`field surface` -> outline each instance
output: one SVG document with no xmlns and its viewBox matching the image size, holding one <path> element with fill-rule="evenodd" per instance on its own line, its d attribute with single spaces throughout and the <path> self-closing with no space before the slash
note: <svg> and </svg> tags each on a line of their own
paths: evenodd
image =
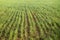
<svg viewBox="0 0 60 40">
<path fill-rule="evenodd" d="M 0 0 L 0 40 L 60 40 L 60 0 Z"/>
</svg>

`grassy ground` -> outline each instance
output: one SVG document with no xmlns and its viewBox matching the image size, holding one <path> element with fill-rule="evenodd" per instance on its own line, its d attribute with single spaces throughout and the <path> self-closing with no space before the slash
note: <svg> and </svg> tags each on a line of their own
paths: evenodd
<svg viewBox="0 0 60 40">
<path fill-rule="evenodd" d="M 16 1 L 12 0 L 0 0 L 0 40 L 60 40 L 60 2 L 59 4 L 60 1 L 58 0 L 52 0 L 54 1 L 50 0 L 14 0 Z"/>
</svg>

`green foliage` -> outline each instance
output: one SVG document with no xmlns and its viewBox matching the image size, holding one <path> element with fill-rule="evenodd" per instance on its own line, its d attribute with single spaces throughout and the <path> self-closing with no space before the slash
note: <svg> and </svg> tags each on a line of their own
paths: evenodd
<svg viewBox="0 0 60 40">
<path fill-rule="evenodd" d="M 60 26 L 60 5 L 59 0 L 0 0 L 0 40 L 30 40 L 28 39 L 33 40 L 59 40 L 60 38 L 60 28 L 59 30 Z"/>
</svg>

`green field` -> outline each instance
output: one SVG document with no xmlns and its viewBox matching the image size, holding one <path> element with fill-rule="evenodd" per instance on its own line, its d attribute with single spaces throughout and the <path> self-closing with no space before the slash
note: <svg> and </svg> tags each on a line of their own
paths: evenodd
<svg viewBox="0 0 60 40">
<path fill-rule="evenodd" d="M 0 0 L 0 40 L 60 40 L 60 0 Z"/>
</svg>

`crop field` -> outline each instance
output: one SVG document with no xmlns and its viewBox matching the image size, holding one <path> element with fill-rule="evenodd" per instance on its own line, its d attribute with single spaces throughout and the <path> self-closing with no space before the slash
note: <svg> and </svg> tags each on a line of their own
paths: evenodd
<svg viewBox="0 0 60 40">
<path fill-rule="evenodd" d="M 60 40 L 60 0 L 0 0 L 0 40 Z"/>
</svg>

